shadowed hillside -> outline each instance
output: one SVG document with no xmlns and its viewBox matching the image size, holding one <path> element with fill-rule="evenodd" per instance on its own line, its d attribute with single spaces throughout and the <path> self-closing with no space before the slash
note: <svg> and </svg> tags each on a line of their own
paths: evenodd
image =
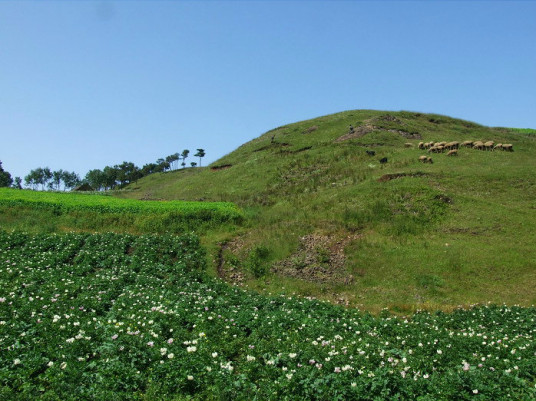
<svg viewBox="0 0 536 401">
<path fill-rule="evenodd" d="M 164 199 L 230 201 L 244 209 L 247 219 L 238 231 L 208 235 L 204 240 L 213 256 L 213 271 L 227 280 L 263 291 L 300 293 L 373 310 L 389 307 L 403 311 L 425 306 L 447 309 L 455 305 L 490 301 L 527 304 L 536 303 L 536 229 L 536 131 L 492 128 L 445 116 L 419 113 L 359 110 L 339 113 L 276 128 L 249 142 L 207 167 L 154 174 L 139 181 L 117 196 L 144 199 Z M 419 142 L 494 141 L 489 150 L 461 146 L 453 157 L 419 148 Z M 493 149 L 497 144 L 511 144 L 513 151 Z M 422 163 L 419 156 L 430 156 L 434 163 Z"/>
</svg>

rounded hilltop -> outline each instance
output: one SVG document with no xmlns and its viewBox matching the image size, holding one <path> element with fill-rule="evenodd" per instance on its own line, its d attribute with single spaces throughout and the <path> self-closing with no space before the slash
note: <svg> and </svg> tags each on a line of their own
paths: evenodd
<svg viewBox="0 0 536 401">
<path fill-rule="evenodd" d="M 246 221 L 237 230 L 208 236 L 205 241 L 212 253 L 213 271 L 229 281 L 267 291 L 288 291 L 371 308 L 389 306 L 403 310 L 418 305 L 451 305 L 485 302 L 535 303 L 536 278 L 531 268 L 530 252 L 536 245 L 534 233 L 535 218 L 536 179 L 531 173 L 536 167 L 536 131 L 489 127 L 442 115 L 405 111 L 354 110 L 328 115 L 275 128 L 244 144 L 207 167 L 154 174 L 132 185 L 118 196 L 142 199 L 172 199 L 234 202 L 245 211 Z M 490 146 L 465 146 L 469 142 L 494 143 Z M 497 148 L 496 144 L 510 144 L 511 148 Z"/>
</svg>

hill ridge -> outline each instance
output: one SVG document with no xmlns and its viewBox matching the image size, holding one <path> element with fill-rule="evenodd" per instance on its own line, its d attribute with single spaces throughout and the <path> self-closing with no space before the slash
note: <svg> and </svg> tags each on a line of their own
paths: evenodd
<svg viewBox="0 0 536 401">
<path fill-rule="evenodd" d="M 205 239 L 216 260 L 222 243 L 228 244 L 223 253 L 225 278 L 235 277 L 237 282 L 261 290 L 279 291 L 283 287 L 301 293 L 371 308 L 387 305 L 403 309 L 423 304 L 450 305 L 492 301 L 536 302 L 536 293 L 528 284 L 536 284 L 536 277 L 526 250 L 536 245 L 536 238 L 529 229 L 536 222 L 530 211 L 536 198 L 536 180 L 529 172 L 535 168 L 536 139 L 532 132 L 483 125 L 442 115 L 405 111 L 351 110 L 280 126 L 259 135 L 203 169 L 188 169 L 146 177 L 118 195 L 134 198 L 149 194 L 153 197 L 165 199 L 231 201 L 243 208 L 248 221 L 236 231 L 210 236 Z M 461 141 L 465 140 L 513 144 L 513 152 L 485 151 L 469 148 L 458 148 L 456 158 L 418 148 L 419 142 Z M 349 236 L 359 237 L 343 246 L 343 262 L 335 245 Z M 319 238 L 318 245 L 304 244 L 302 238 Z M 422 163 L 418 158 L 424 155 L 433 158 L 433 163 Z M 332 274 L 337 265 L 344 274 Z M 329 280 L 332 275 L 343 279 Z"/>
</svg>

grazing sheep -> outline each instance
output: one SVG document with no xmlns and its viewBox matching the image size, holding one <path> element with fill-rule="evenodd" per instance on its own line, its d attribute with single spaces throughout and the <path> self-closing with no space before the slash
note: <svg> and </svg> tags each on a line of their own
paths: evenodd
<svg viewBox="0 0 536 401">
<path fill-rule="evenodd" d="M 425 156 L 423 155 L 418 158 L 419 161 L 423 163 L 433 163 L 432 158 L 427 156 Z"/>
<path fill-rule="evenodd" d="M 458 149 L 460 144 L 460 143 L 456 141 L 451 141 L 453 142 L 448 142 L 445 146 L 445 148 L 450 150 L 453 149 Z"/>
<path fill-rule="evenodd" d="M 484 149 L 484 143 L 481 141 L 475 141 L 473 144 L 473 149 L 482 150 Z"/>
<path fill-rule="evenodd" d="M 444 146 L 438 145 L 436 145 L 427 150 L 429 151 L 427 152 L 434 153 L 443 153 L 445 149 Z"/>
<path fill-rule="evenodd" d="M 375 156 L 376 152 L 375 154 L 375 151 L 371 150 L 366 150 L 367 155 L 371 156 Z"/>
<path fill-rule="evenodd" d="M 500 144 L 495 145 L 493 149 L 494 150 L 502 150 L 503 144 L 498 143 Z"/>
<path fill-rule="evenodd" d="M 451 149 L 447 154 L 447 156 L 457 156 L 458 154 L 458 150 L 456 149 Z"/>
<path fill-rule="evenodd" d="M 475 142 L 471 141 L 467 140 L 467 141 L 462 142 L 461 146 L 466 147 L 473 147 L 473 143 Z"/>
<path fill-rule="evenodd" d="M 418 143 L 418 148 L 421 149 L 425 149 L 424 145 L 425 143 L 421 141 L 421 142 Z"/>
<path fill-rule="evenodd" d="M 443 146 L 443 147 L 447 145 L 447 142 L 445 141 L 441 141 L 441 142 L 434 144 L 437 146 Z"/>
<path fill-rule="evenodd" d="M 424 146 L 427 150 L 428 149 L 434 146 L 434 142 L 432 141 L 433 142 L 428 142 L 424 144 Z"/>
<path fill-rule="evenodd" d="M 488 141 L 484 143 L 484 146 L 485 150 L 493 150 L 494 142 L 495 141 Z"/>
<path fill-rule="evenodd" d="M 513 145 L 511 144 L 503 144 L 502 147 L 503 150 L 506 151 L 512 152 L 514 151 L 513 149 Z"/>
<path fill-rule="evenodd" d="M 388 160 L 387 157 L 385 157 L 379 160 L 380 164 L 384 164 L 387 163 Z"/>
</svg>

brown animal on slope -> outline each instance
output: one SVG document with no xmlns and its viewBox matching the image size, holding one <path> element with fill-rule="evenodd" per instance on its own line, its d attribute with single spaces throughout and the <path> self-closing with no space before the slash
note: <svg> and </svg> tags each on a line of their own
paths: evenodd
<svg viewBox="0 0 536 401">
<path fill-rule="evenodd" d="M 447 154 L 447 156 L 456 156 L 458 155 L 458 151 L 457 149 L 454 149 L 450 150 Z"/>
<path fill-rule="evenodd" d="M 467 141 L 469 140 L 462 142 L 461 146 L 466 147 L 472 147 L 473 145 L 473 141 Z"/>
<path fill-rule="evenodd" d="M 445 148 L 450 150 L 453 149 L 458 149 L 460 145 L 461 144 L 457 141 L 451 141 L 453 142 L 448 142 L 445 146 Z"/>
<path fill-rule="evenodd" d="M 433 163 L 432 158 L 427 156 L 422 155 L 422 156 L 419 157 L 418 160 L 423 163 Z"/>
<path fill-rule="evenodd" d="M 503 144 L 502 147 L 503 150 L 506 151 L 513 152 L 513 145 L 511 144 Z"/>
<path fill-rule="evenodd" d="M 434 142 L 432 141 L 430 142 L 428 142 L 424 144 L 424 146 L 427 150 L 428 149 L 434 146 Z"/>
<path fill-rule="evenodd" d="M 495 141 L 488 141 L 484 143 L 484 146 L 485 150 L 493 150 L 494 142 Z"/>
<path fill-rule="evenodd" d="M 424 141 L 423 143 L 422 141 L 418 143 L 418 148 L 421 149 L 425 149 L 424 145 Z"/>
<path fill-rule="evenodd" d="M 413 147 L 413 144 L 409 143 L 405 143 L 405 145 L 403 145 L 407 148 L 409 148 Z"/>
<path fill-rule="evenodd" d="M 503 145 L 500 143 L 496 145 L 495 145 L 493 149 L 494 150 L 502 150 Z"/>
<path fill-rule="evenodd" d="M 427 150 L 429 151 L 427 152 L 434 153 L 443 153 L 445 149 L 445 147 L 440 145 L 436 145 Z"/>
<path fill-rule="evenodd" d="M 481 141 L 475 141 L 473 144 L 473 149 L 483 150 L 484 148 L 484 143 Z"/>
</svg>

